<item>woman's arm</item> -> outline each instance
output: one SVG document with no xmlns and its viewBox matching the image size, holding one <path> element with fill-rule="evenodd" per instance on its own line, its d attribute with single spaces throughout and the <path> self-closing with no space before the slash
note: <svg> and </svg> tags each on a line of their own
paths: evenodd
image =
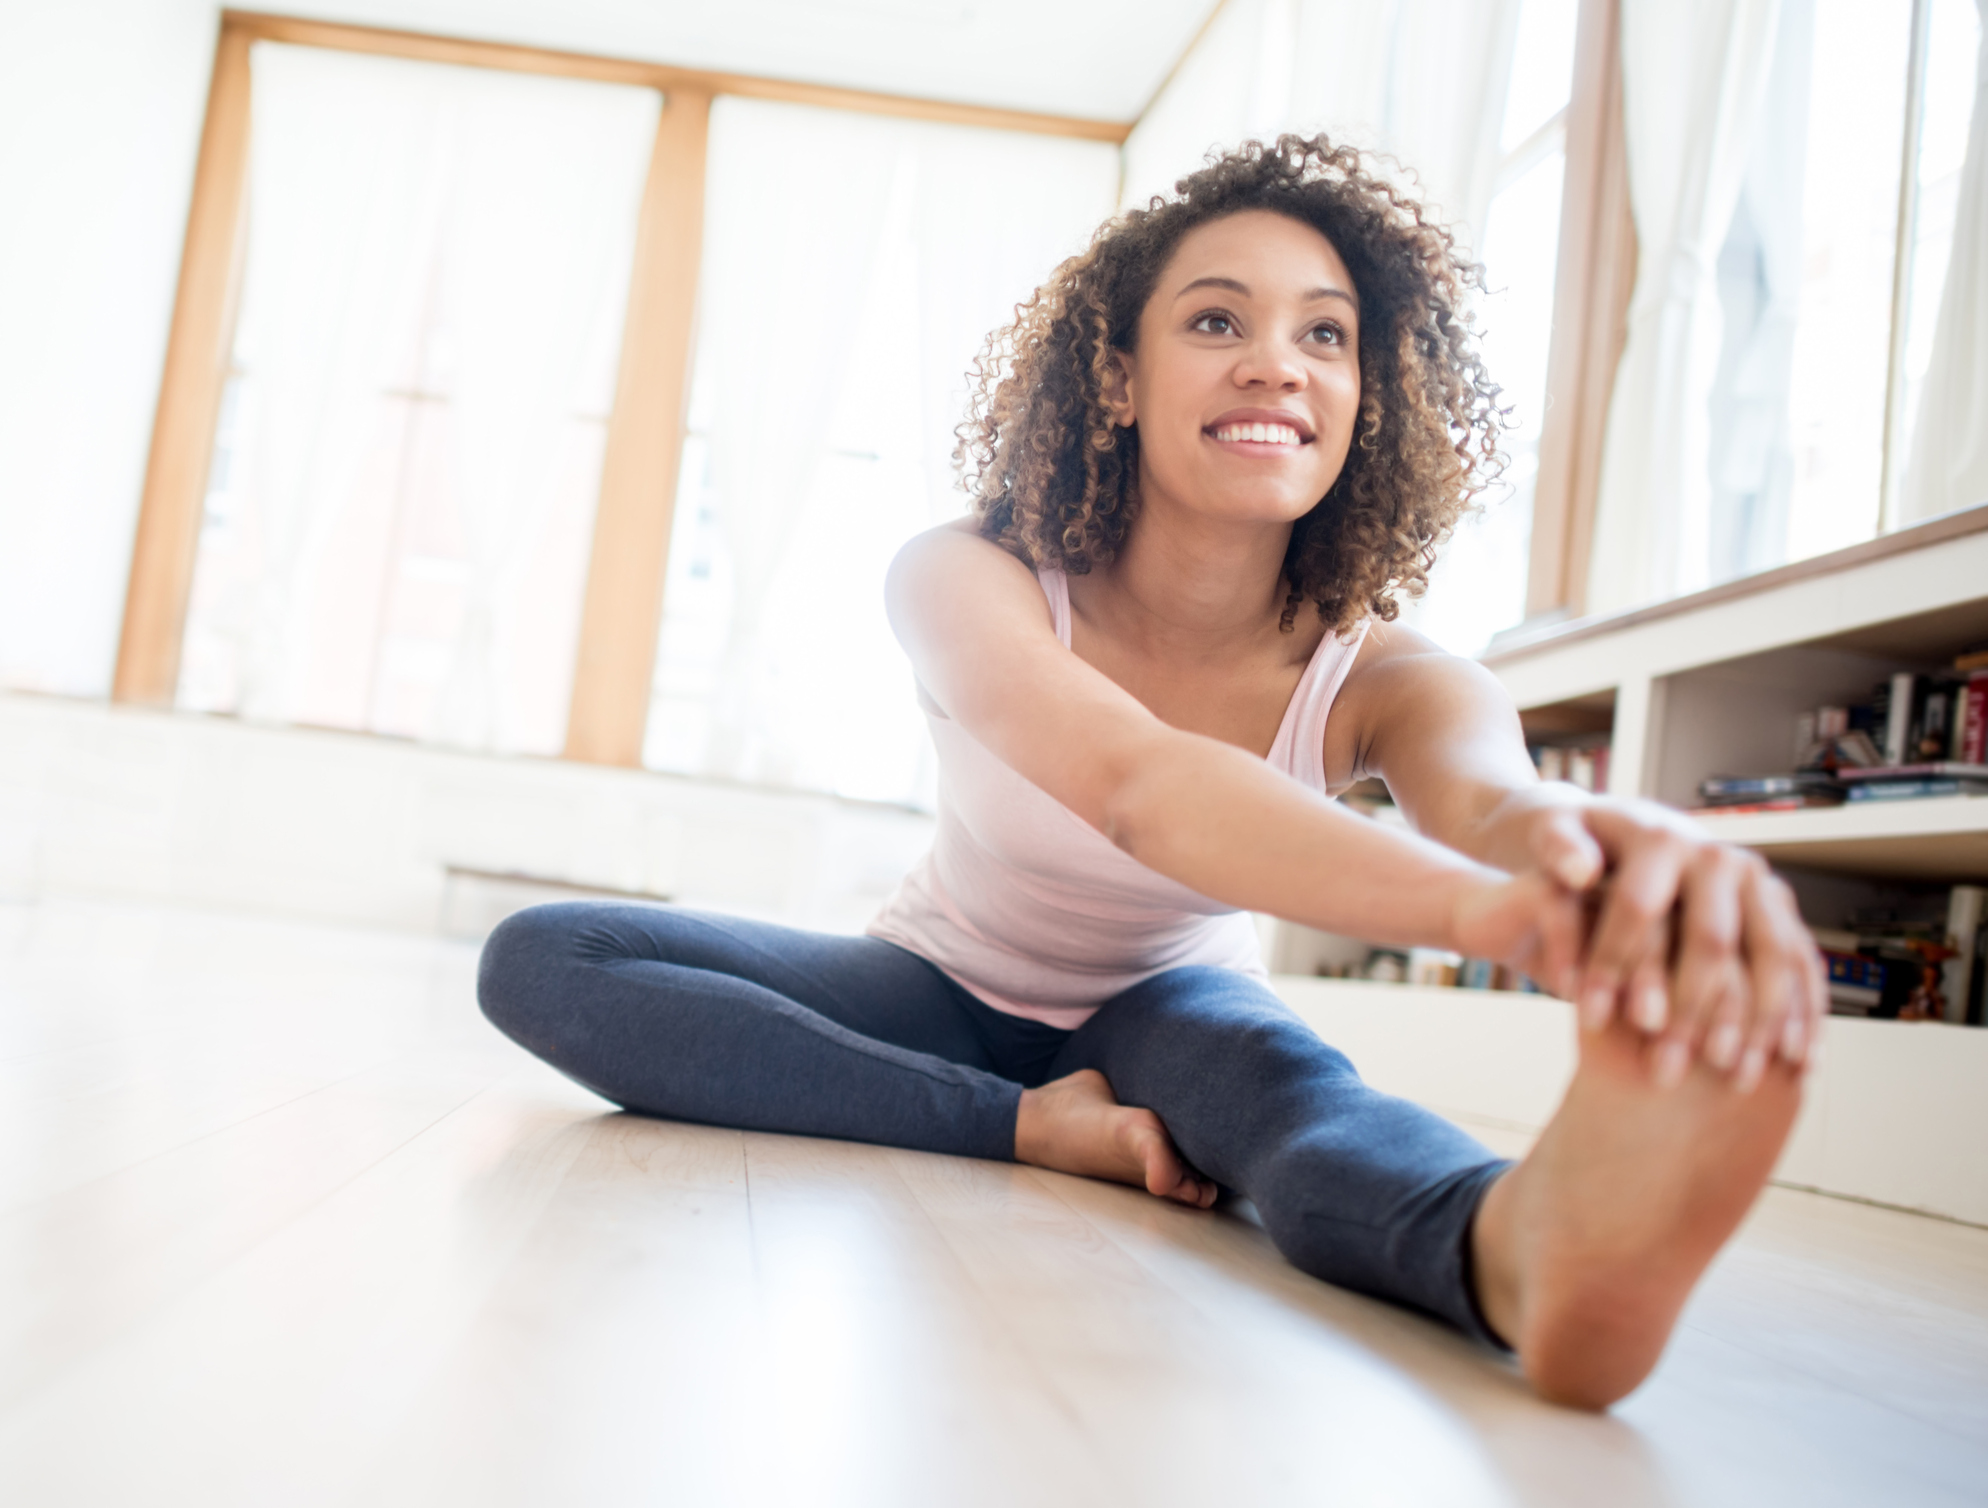
<svg viewBox="0 0 1988 1508">
<path fill-rule="evenodd" d="M 1306 789 L 1243 749 L 1171 727 L 1058 642 L 1040 586 L 1026 566 L 971 532 L 947 526 L 907 544 L 893 565 L 886 590 L 891 621 L 929 698 L 997 756 L 1147 866 L 1227 904 L 1385 943 L 1444 947 L 1512 961 L 1535 970 L 1570 966 L 1578 943 L 1578 904 L 1545 875 L 1514 879 L 1427 839 L 1387 830 Z"/>
<path fill-rule="evenodd" d="M 1801 1062 L 1827 1004 L 1820 960 L 1788 888 L 1755 854 L 1710 840 L 1682 815 L 1647 801 L 1591 797 L 1567 785 L 1537 780 L 1511 700 L 1486 669 L 1447 654 L 1413 631 L 1390 627 L 1371 636 L 1340 695 L 1328 736 L 1328 768 L 1349 777 L 1380 775 L 1415 829 L 1491 865 L 1514 871 L 1537 868 L 1573 888 L 1603 887 L 1585 967 L 1555 985 L 1580 1004 L 1584 1024 L 1596 1030 L 1619 1012 L 1662 1039 L 1655 1060 L 1659 1079 L 1681 1079 L 1694 1051 L 1751 1086 L 1774 1053 Z"/>
</svg>

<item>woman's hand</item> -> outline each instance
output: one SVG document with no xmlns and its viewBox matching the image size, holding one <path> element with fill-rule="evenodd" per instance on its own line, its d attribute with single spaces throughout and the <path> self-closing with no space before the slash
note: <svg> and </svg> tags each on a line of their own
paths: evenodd
<svg viewBox="0 0 1988 1508">
<path fill-rule="evenodd" d="M 1684 816 L 1643 800 L 1598 799 L 1535 808 L 1523 814 L 1525 846 L 1540 870 L 1568 887 L 1592 892 L 1595 915 L 1585 960 L 1578 968 L 1544 976 L 1577 1005 L 1583 1030 L 1600 1031 L 1620 1014 L 1658 1041 L 1653 1070 L 1660 1085 L 1682 1081 L 1695 1054 L 1735 1076 L 1737 1087 L 1750 1091 L 1776 1053 L 1793 1065 L 1806 1061 L 1828 1003 L 1822 962 L 1788 886 L 1754 853 L 1710 840 Z"/>
<path fill-rule="evenodd" d="M 1449 935 L 1456 950 L 1472 957 L 1491 959 L 1537 979 L 1561 979 L 1579 971 L 1585 925 L 1585 898 L 1538 868 L 1515 875 L 1461 879 L 1452 907 Z"/>
</svg>

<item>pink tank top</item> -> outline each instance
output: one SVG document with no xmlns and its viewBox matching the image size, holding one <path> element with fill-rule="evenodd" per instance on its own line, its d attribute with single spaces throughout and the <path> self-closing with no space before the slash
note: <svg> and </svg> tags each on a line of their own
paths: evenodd
<svg viewBox="0 0 1988 1508">
<path fill-rule="evenodd" d="M 950 718 L 926 713 L 941 767 L 934 846 L 889 899 L 867 932 L 921 955 L 993 1008 L 1070 1030 L 1080 1025 L 1106 1000 L 1157 973 L 1187 965 L 1212 965 L 1264 976 L 1252 917 L 1150 870 L 989 751 Z M 1364 622 L 1349 643 L 1329 633 L 1320 642 L 1286 710 L 1267 762 L 1303 784 L 1324 793 L 1323 742 L 1327 714 L 1366 633 Z M 1072 644 L 1067 577 L 1058 569 L 1038 571 L 1060 642 Z"/>
</svg>

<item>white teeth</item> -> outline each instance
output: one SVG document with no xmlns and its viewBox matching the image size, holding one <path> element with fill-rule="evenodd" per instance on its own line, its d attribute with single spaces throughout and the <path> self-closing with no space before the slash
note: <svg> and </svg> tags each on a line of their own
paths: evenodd
<svg viewBox="0 0 1988 1508">
<path fill-rule="evenodd" d="M 1257 423 L 1224 425 L 1215 432 L 1217 440 L 1228 442 L 1295 444 L 1301 443 L 1301 437 L 1294 427 L 1281 424 Z"/>
</svg>

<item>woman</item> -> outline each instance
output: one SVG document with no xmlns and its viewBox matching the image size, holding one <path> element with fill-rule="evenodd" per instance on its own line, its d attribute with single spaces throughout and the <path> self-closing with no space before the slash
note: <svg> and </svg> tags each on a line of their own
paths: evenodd
<svg viewBox="0 0 1988 1508">
<path fill-rule="evenodd" d="M 1112 221 L 997 336 L 963 445 L 975 516 L 912 541 L 893 566 L 887 598 L 942 760 L 936 844 L 863 938 L 830 937 L 680 910 L 591 903 L 540 907 L 506 921 L 485 949 L 483 1008 L 515 1040 L 622 1106 L 677 1118 L 1031 1162 L 1206 1207 L 1224 1186 L 1252 1199 L 1280 1250 L 1308 1273 L 1421 1308 L 1517 1355 L 1547 1397 L 1601 1407 L 1634 1387 L 1654 1364 L 1689 1289 L 1760 1189 L 1790 1124 L 1823 995 L 1816 955 L 1786 890 L 1751 856 L 1704 842 L 1663 810 L 1539 783 L 1510 703 L 1487 673 L 1392 625 L 1400 592 L 1420 590 L 1435 549 L 1494 467 L 1500 414 L 1461 307 L 1475 273 L 1419 210 L 1322 138 L 1234 152 L 1181 182 L 1177 197 Z M 1264 911 L 1338 933 L 1506 959 L 1579 1001 L 1582 1059 L 1565 1104 L 1528 1158 L 1509 1165 L 1441 1119 L 1370 1089 L 1266 987 L 1247 911 Z M 1368 775 L 1384 779 L 1419 836 L 1392 832 L 1326 799 Z"/>
</svg>

